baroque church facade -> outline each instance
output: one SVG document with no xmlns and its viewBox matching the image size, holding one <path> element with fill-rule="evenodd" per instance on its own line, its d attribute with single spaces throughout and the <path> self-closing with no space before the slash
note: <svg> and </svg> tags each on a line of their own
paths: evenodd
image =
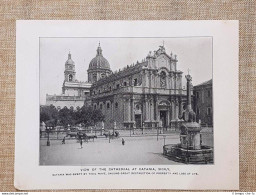
<svg viewBox="0 0 256 195">
<path fill-rule="evenodd" d="M 94 109 L 100 109 L 105 116 L 105 120 L 104 124 L 105 128 L 113 128 L 115 123 L 117 128 L 146 127 L 171 127 L 179 121 L 179 117 L 182 113 L 183 109 L 186 104 L 186 92 L 182 84 L 182 71 L 178 70 L 178 63 L 177 56 L 172 54 L 167 54 L 164 46 L 159 46 L 158 50 L 149 53 L 142 61 L 135 64 L 129 65 L 118 71 L 112 72 L 110 64 L 107 59 L 103 56 L 103 51 L 99 43 L 99 45 L 96 51 L 96 56 L 90 61 L 88 71 L 88 82 L 80 82 L 76 80 L 75 64 L 69 52 L 68 58 L 65 64 L 64 79 L 61 95 L 46 95 L 46 105 L 53 105 L 59 109 L 65 106 L 69 108 L 71 107 L 75 108 L 84 106 L 93 106 Z"/>
<path fill-rule="evenodd" d="M 177 60 L 177 56 L 172 54 L 168 55 L 165 50 L 165 46 L 160 46 L 157 51 L 151 52 L 141 62 L 125 67 L 121 70 L 112 73 L 109 62 L 103 56 L 101 47 L 99 46 L 97 50 L 97 54 L 95 58 L 93 58 L 89 65 L 88 74 L 89 81 L 92 85 L 90 89 L 90 93 L 85 99 L 85 106 L 93 106 L 94 109 L 101 109 L 105 117 L 105 128 L 113 128 L 114 124 L 119 128 L 127 127 L 129 128 L 134 127 L 138 128 L 142 127 L 155 127 L 159 126 L 166 127 L 171 127 L 179 121 L 179 114 L 180 116 L 186 103 L 186 92 L 182 87 L 182 71 L 178 70 Z"/>
</svg>

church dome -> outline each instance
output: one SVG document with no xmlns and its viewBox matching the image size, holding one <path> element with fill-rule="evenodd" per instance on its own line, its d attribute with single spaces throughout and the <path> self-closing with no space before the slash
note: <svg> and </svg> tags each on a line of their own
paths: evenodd
<svg viewBox="0 0 256 195">
<path fill-rule="evenodd" d="M 89 69 L 87 70 L 102 69 L 106 69 L 110 70 L 110 65 L 107 59 L 103 57 L 102 52 L 102 48 L 101 50 L 100 43 L 97 49 L 97 53 L 96 57 L 94 57 L 91 61 L 89 65 Z"/>
<path fill-rule="evenodd" d="M 68 59 L 65 64 L 68 65 L 75 65 L 75 63 L 71 58 L 71 54 L 69 52 L 68 57 Z"/>
</svg>

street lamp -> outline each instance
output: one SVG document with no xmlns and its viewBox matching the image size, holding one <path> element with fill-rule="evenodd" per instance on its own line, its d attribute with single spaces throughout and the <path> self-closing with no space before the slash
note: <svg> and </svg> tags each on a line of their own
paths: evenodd
<svg viewBox="0 0 256 195">
<path fill-rule="evenodd" d="M 142 135 L 144 133 L 144 129 L 145 125 L 143 121 L 142 126 Z"/>
<path fill-rule="evenodd" d="M 46 127 L 47 133 L 48 134 L 47 141 L 47 146 L 50 146 L 50 141 L 49 136 L 50 130 L 53 128 L 51 127 Z"/>
<path fill-rule="evenodd" d="M 157 141 L 158 141 L 159 129 L 158 127 L 157 130 Z"/>
<path fill-rule="evenodd" d="M 162 136 L 164 137 L 164 147 L 165 145 L 165 141 L 166 135 Z"/>
<path fill-rule="evenodd" d="M 104 122 L 102 120 L 102 124 L 101 135 L 102 137 L 102 133 L 104 130 Z"/>
<path fill-rule="evenodd" d="M 116 128 L 116 121 L 114 121 L 113 131 L 113 135 L 114 135 Z"/>
<path fill-rule="evenodd" d="M 60 129 L 59 127 L 57 128 L 58 127 L 55 128 L 57 135 L 57 139 L 58 141 L 58 137 Z"/>
<path fill-rule="evenodd" d="M 132 126 L 133 130 L 133 134 L 134 136 L 134 131 L 136 127 L 136 122 L 134 121 Z"/>
</svg>

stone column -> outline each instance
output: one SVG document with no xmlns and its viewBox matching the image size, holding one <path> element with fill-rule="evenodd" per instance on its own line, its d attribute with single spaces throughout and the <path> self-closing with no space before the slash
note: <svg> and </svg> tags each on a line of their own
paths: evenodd
<svg viewBox="0 0 256 195">
<path fill-rule="evenodd" d="M 150 120 L 149 119 L 150 114 L 149 105 L 149 101 L 147 100 L 145 100 L 146 110 L 146 121 Z"/>
<path fill-rule="evenodd" d="M 149 89 L 153 88 L 152 87 L 152 78 L 151 80 L 152 76 L 152 72 L 150 71 L 149 70 L 148 79 L 149 83 L 148 84 Z"/>
<path fill-rule="evenodd" d="M 159 121 L 160 117 L 159 115 L 158 102 L 158 98 L 156 95 L 155 100 L 155 120 L 158 121 Z"/>
<path fill-rule="evenodd" d="M 131 121 L 131 108 L 130 99 L 127 99 L 126 102 L 126 107 L 125 105 L 126 111 L 126 121 Z"/>
<path fill-rule="evenodd" d="M 146 71 L 144 69 L 142 72 L 142 87 L 145 87 L 146 85 Z"/>
<path fill-rule="evenodd" d="M 131 98 L 130 101 L 130 108 L 131 110 L 130 111 L 131 121 L 134 121 L 134 107 L 133 98 Z"/>
<path fill-rule="evenodd" d="M 179 114 L 179 106 L 178 102 L 175 103 L 176 109 L 176 115 L 175 119 L 178 120 Z"/>
<path fill-rule="evenodd" d="M 156 77 L 154 71 L 152 74 L 152 78 L 151 76 L 152 80 L 153 86 L 152 86 L 155 90 L 156 86 Z"/>
<path fill-rule="evenodd" d="M 151 113 L 151 117 L 150 120 L 153 121 L 154 119 L 154 103 L 152 99 L 150 102 Z M 152 104 L 152 105 L 151 106 L 151 104 Z"/>
<path fill-rule="evenodd" d="M 182 114 L 183 109 L 182 106 L 182 101 L 180 97 L 179 104 L 179 116 L 183 115 Z"/>
<path fill-rule="evenodd" d="M 171 120 L 174 120 L 175 118 L 175 103 L 173 100 L 171 103 L 171 112 L 172 112 L 171 116 Z"/>
<path fill-rule="evenodd" d="M 170 120 L 171 111 L 170 113 L 171 108 L 172 107 L 168 106 L 167 111 L 167 126 L 171 125 L 170 124 L 171 118 Z"/>
<path fill-rule="evenodd" d="M 191 109 L 191 82 L 192 78 L 189 74 L 184 77 L 187 79 L 187 105 L 188 109 Z"/>
<path fill-rule="evenodd" d="M 114 120 L 115 119 L 114 112 L 114 102 L 116 101 L 112 100 L 110 105 L 111 113 L 111 119 Z"/>
<path fill-rule="evenodd" d="M 174 83 L 174 94 L 178 93 L 177 92 L 177 81 L 176 83 L 177 79 L 176 73 L 175 72 L 173 77 Z"/>
</svg>

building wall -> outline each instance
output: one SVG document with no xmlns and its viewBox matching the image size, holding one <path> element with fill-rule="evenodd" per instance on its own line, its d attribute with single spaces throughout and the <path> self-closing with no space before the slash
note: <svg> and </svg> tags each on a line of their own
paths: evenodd
<svg viewBox="0 0 256 195">
<path fill-rule="evenodd" d="M 178 87 L 177 91 L 173 90 L 172 85 L 166 86 L 166 88 L 161 88 L 157 89 L 158 81 L 153 84 L 152 80 L 157 80 L 152 77 L 145 82 L 144 78 L 148 78 L 142 73 L 136 73 L 131 76 L 125 77 L 116 81 L 104 84 L 99 86 L 91 89 L 96 93 L 91 96 L 94 108 L 100 108 L 105 116 L 105 128 L 113 128 L 113 123 L 116 122 L 117 128 L 130 127 L 136 122 L 135 126 L 140 127 L 143 125 L 146 127 L 152 127 L 159 126 L 159 122 L 161 119 L 160 115 L 160 111 L 166 111 L 166 125 L 170 126 L 172 122 L 177 122 L 179 114 L 183 111 L 183 106 L 186 95 L 184 91 Z M 123 82 L 127 82 L 126 85 L 130 84 L 134 85 L 134 79 L 139 79 L 136 86 L 124 86 Z M 137 124 L 138 122 L 138 117 L 141 117 L 141 124 Z M 175 96 L 178 96 L 174 93 L 179 91 L 179 98 Z M 173 97 L 170 93 L 170 90 L 173 92 Z M 110 108 L 106 108 L 109 102 Z M 110 92 L 109 86 L 113 87 Z M 149 90 L 145 90 L 146 87 Z M 104 88 L 109 90 L 104 90 Z M 119 88 L 116 86 L 119 85 Z"/>
<path fill-rule="evenodd" d="M 202 124 L 213 125 L 213 113 L 212 98 L 213 100 L 212 93 L 212 84 L 207 84 L 209 85 L 195 86 L 194 89 L 194 102 L 195 100 L 194 111 L 196 112 L 197 116 L 197 120 L 201 120 L 201 122 Z"/>
<path fill-rule="evenodd" d="M 81 108 L 84 104 L 84 100 L 64 100 L 66 101 L 62 100 L 56 100 L 58 101 L 52 100 L 47 100 L 46 103 L 46 105 L 54 105 L 57 109 L 61 109 L 65 107 L 65 105 L 68 109 L 69 108 L 73 107 L 75 110 L 78 106 L 79 107 Z"/>
<path fill-rule="evenodd" d="M 89 88 L 76 88 L 68 87 L 70 88 L 65 87 L 67 88 L 63 88 L 63 94 L 67 96 L 82 96 L 82 97 L 86 96 L 90 93 Z"/>
</svg>

